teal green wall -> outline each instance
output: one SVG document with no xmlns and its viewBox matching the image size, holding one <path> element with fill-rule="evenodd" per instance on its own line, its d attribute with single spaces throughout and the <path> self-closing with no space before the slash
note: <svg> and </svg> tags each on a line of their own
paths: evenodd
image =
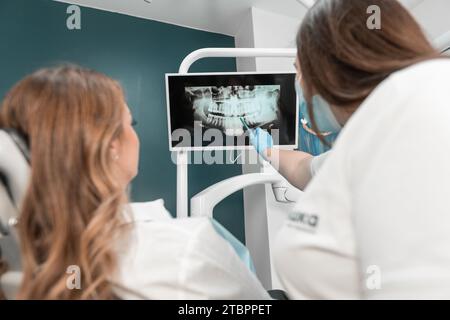
<svg viewBox="0 0 450 320">
<path fill-rule="evenodd" d="M 177 71 L 180 63 L 185 56 L 194 50 L 205 47 L 234 47 L 234 41 L 232 37 L 196 30 L 89 8 L 82 8 L 82 29 L 71 31 L 66 28 L 66 9 L 69 5 L 48 0 L 0 0 L 0 95 L 3 96 L 12 85 L 27 74 L 38 68 L 62 62 L 72 62 L 101 71 L 120 81 L 124 86 L 129 104 L 138 122 L 137 130 L 141 140 L 140 171 L 132 186 L 132 200 L 137 201 L 145 201 L 163 198 L 169 211 L 174 215 L 176 208 L 176 166 L 172 163 L 168 147 L 164 74 Z M 210 166 L 202 165 L 192 165 L 189 169 L 190 180 L 189 187 L 191 196 L 216 182 L 241 173 L 241 166 L 233 165 Z M 219 205 L 215 213 L 218 220 L 240 239 L 244 240 L 243 203 L 242 193 L 237 193 Z M 236 71 L 235 59 L 206 59 L 195 64 L 190 71 Z"/>
</svg>

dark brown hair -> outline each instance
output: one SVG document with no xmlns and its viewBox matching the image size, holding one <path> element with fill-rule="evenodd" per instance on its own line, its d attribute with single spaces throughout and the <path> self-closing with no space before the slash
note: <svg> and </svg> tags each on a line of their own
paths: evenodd
<svg viewBox="0 0 450 320">
<path fill-rule="evenodd" d="M 297 36 L 298 57 L 305 87 L 305 98 L 307 102 L 313 128 L 318 133 L 311 102 L 312 95 L 319 94 L 329 103 L 352 112 L 361 104 L 380 83 L 393 73 L 409 66 L 425 60 L 439 57 L 439 53 L 432 46 L 418 24 L 408 11 L 396 0 L 318 0 L 305 16 Z M 369 7 L 374 5 L 378 6 L 381 13 L 381 29 L 368 29 L 367 22 L 371 14 L 367 13 Z"/>
</svg>

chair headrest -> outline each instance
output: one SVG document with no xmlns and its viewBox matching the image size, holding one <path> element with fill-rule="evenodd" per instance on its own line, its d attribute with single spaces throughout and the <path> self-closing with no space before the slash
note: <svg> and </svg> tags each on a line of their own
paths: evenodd
<svg viewBox="0 0 450 320">
<path fill-rule="evenodd" d="M 26 193 L 30 177 L 30 161 L 29 150 L 26 141 L 16 132 L 12 130 L 0 129 L 0 178 L 1 182 L 0 187 L 0 235 L 8 235 L 10 230 L 10 225 L 11 219 L 17 219 L 21 205 Z M 10 210 L 14 208 L 16 210 Z"/>
</svg>

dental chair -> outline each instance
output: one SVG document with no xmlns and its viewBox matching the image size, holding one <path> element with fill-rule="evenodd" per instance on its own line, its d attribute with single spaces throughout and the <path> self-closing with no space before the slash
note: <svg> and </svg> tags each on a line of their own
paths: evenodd
<svg viewBox="0 0 450 320">
<path fill-rule="evenodd" d="M 30 177 L 30 160 L 29 153 L 26 141 L 17 132 L 7 129 L 2 129 L 0 132 L 0 259 L 7 264 L 7 272 L 0 276 L 0 286 L 7 299 L 13 299 L 18 291 L 22 277 L 21 268 L 19 240 L 15 230 L 22 201 L 25 195 Z"/>
</svg>

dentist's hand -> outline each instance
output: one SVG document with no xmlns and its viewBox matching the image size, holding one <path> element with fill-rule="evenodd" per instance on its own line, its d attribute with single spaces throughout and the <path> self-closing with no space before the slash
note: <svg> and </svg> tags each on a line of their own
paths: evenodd
<svg viewBox="0 0 450 320">
<path fill-rule="evenodd" d="M 256 129 L 250 131 L 249 138 L 250 136 L 250 142 L 255 148 L 259 155 L 261 155 L 267 161 L 269 156 L 270 158 L 270 150 L 273 146 L 273 139 L 271 135 L 266 131 L 260 128 L 256 128 Z"/>
</svg>

